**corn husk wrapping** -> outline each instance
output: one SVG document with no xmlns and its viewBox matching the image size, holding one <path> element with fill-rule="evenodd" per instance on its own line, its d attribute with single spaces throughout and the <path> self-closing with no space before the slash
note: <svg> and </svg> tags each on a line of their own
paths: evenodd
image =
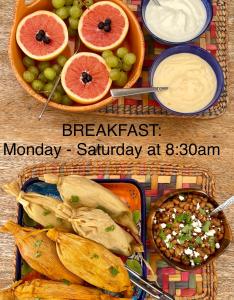
<svg viewBox="0 0 234 300">
<path fill-rule="evenodd" d="M 63 200 L 69 204 L 75 205 L 73 199 L 77 199 L 78 200 L 75 204 L 79 207 L 101 208 L 109 214 L 114 221 L 123 226 L 129 229 L 133 234 L 138 234 L 137 228 L 133 221 L 132 213 L 124 202 L 119 199 L 119 197 L 101 185 L 93 181 L 81 176 L 75 175 L 64 176 L 60 176 L 49 174 L 47 174 L 40 178 L 40 179 L 48 183 L 58 184 L 57 187 Z"/>
<path fill-rule="evenodd" d="M 137 244 L 133 237 L 112 220 L 110 216 L 102 210 L 83 207 L 75 209 L 68 205 L 64 204 L 59 204 L 56 211 L 56 215 L 61 218 L 67 220 L 71 223 L 74 230 L 78 235 L 89 239 L 101 244 L 108 249 L 115 253 L 120 255 L 129 256 L 136 252 L 143 252 L 143 248 L 141 244 Z"/>
<path fill-rule="evenodd" d="M 73 234 L 69 233 L 60 232 L 55 229 L 50 229 L 47 234 L 49 238 L 56 242 L 57 252 L 60 259 L 64 266 L 71 272 L 75 274 L 87 282 L 97 287 L 113 292 L 117 292 L 117 293 L 128 290 L 131 285 L 130 282 L 129 276 L 121 259 L 101 245 Z"/>
<path fill-rule="evenodd" d="M 9 184 L 4 185 L 3 188 L 7 193 L 16 197 L 17 202 L 21 204 L 26 212 L 30 218 L 44 227 L 51 227 L 67 229 L 68 231 L 72 231 L 72 227 L 70 223 L 64 220 L 61 224 L 61 219 L 57 218 L 54 212 L 51 208 L 55 207 L 61 202 L 51 197 L 45 196 L 35 193 L 30 192 L 26 193 L 20 190 L 19 184 L 16 181 Z M 45 203 L 50 203 L 49 208 Z"/>
<path fill-rule="evenodd" d="M 42 299 L 65 300 L 111 300 L 117 298 L 107 295 L 103 294 L 100 290 L 94 288 L 90 288 L 74 284 L 64 283 L 58 282 L 39 279 L 36 279 L 30 282 L 29 282 L 14 284 L 11 288 L 6 291 L 0 293 L 0 299 L 3 300 L 33 300 L 37 299 L 44 300 Z M 2 297 L 6 295 L 10 295 L 7 299 Z M 130 298 L 125 298 L 126 300 Z M 124 298 L 121 299 L 124 300 Z"/>
<path fill-rule="evenodd" d="M 55 243 L 48 238 L 46 232 L 41 230 L 37 230 L 30 228 L 24 228 L 15 223 L 9 220 L 4 226 L 0 228 L 0 232 L 8 232 L 12 234 L 15 238 L 16 244 L 18 246 L 20 253 L 23 258 L 31 268 L 40 273 L 53 280 L 67 280 L 73 283 L 79 284 L 83 282 L 79 277 L 68 271 L 60 261 L 56 251 L 56 247 Z"/>
</svg>

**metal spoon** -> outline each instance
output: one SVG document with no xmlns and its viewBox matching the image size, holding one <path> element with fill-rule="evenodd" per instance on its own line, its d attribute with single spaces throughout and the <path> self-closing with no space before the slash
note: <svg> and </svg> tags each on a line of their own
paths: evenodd
<svg viewBox="0 0 234 300">
<path fill-rule="evenodd" d="M 234 202 L 234 196 L 233 196 L 220 205 L 210 213 L 210 216 L 214 215 L 221 211 L 222 211 L 226 208 L 233 204 Z"/>
<path fill-rule="evenodd" d="M 151 87 L 149 88 L 129 88 L 123 89 L 125 88 L 119 89 L 111 89 L 110 92 L 113 98 L 124 97 L 136 95 L 152 93 L 161 92 L 169 89 L 167 88 L 169 87 Z"/>
</svg>

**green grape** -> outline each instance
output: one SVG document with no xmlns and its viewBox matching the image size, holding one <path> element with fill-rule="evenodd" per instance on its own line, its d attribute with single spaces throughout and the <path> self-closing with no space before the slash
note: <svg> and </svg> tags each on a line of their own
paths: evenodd
<svg viewBox="0 0 234 300">
<path fill-rule="evenodd" d="M 63 96 L 65 93 L 65 92 L 61 84 L 57 84 L 59 85 L 57 86 L 56 91 L 60 92 Z"/>
<path fill-rule="evenodd" d="M 78 30 L 78 19 L 75 19 L 71 17 L 69 18 L 69 22 L 70 28 L 71 28 L 75 30 Z"/>
<path fill-rule="evenodd" d="M 44 62 L 40 62 L 38 65 L 38 67 L 41 73 L 43 71 L 47 68 L 50 67 L 50 62 L 46 61 Z"/>
<path fill-rule="evenodd" d="M 28 67 L 33 66 L 35 65 L 35 61 L 29 57 L 27 56 L 26 55 L 23 59 L 23 62 L 24 66 L 28 68 Z"/>
<path fill-rule="evenodd" d="M 129 64 L 124 63 L 122 67 L 123 70 L 127 72 L 131 70 L 132 69 L 132 65 L 127 65 Z"/>
<path fill-rule="evenodd" d="M 45 83 L 49 82 L 48 81 L 43 72 L 41 72 L 38 77 L 38 79 Z"/>
<path fill-rule="evenodd" d="M 124 85 L 126 84 L 128 80 L 127 73 L 126 73 L 122 71 L 121 70 L 119 79 L 115 81 L 115 84 L 120 87 L 126 86 Z"/>
<path fill-rule="evenodd" d="M 49 67 L 50 68 L 47 68 L 44 70 L 44 74 L 47 79 L 51 81 L 53 81 L 55 79 L 56 75 L 57 75 L 55 70 L 53 68 Z"/>
<path fill-rule="evenodd" d="M 94 1 L 92 0 L 85 0 L 84 3 L 84 5 L 87 7 L 91 7 L 89 6 L 93 5 Z"/>
<path fill-rule="evenodd" d="M 136 55 L 133 53 L 127 53 L 124 57 L 123 59 L 124 63 L 128 64 L 129 65 L 133 65 L 136 61 Z"/>
<path fill-rule="evenodd" d="M 120 75 L 120 70 L 118 69 L 112 69 L 110 72 L 110 78 L 114 81 L 119 80 L 121 73 Z"/>
<path fill-rule="evenodd" d="M 122 59 L 118 59 L 118 64 L 116 68 L 117 68 L 121 70 L 122 70 L 123 64 Z"/>
<path fill-rule="evenodd" d="M 78 33 L 77 29 L 72 29 L 69 25 L 68 30 L 69 37 L 75 37 Z"/>
<path fill-rule="evenodd" d="M 44 83 L 42 81 L 38 80 L 34 80 L 32 83 L 32 87 L 35 91 L 39 92 L 43 91 L 44 87 Z"/>
<path fill-rule="evenodd" d="M 66 7 L 67 6 L 73 5 L 73 0 L 66 0 L 65 3 Z"/>
<path fill-rule="evenodd" d="M 72 6 L 70 9 L 70 15 L 72 18 L 77 19 L 81 16 L 83 12 L 81 8 L 78 6 Z"/>
<path fill-rule="evenodd" d="M 53 95 L 52 100 L 57 103 L 61 103 L 62 101 L 62 96 L 60 92 L 56 91 L 55 91 Z"/>
<path fill-rule="evenodd" d="M 58 75 L 59 73 L 60 75 L 60 73 L 62 69 L 62 67 L 58 64 L 53 64 L 52 67 Z"/>
<path fill-rule="evenodd" d="M 35 74 L 27 70 L 27 72 L 26 70 L 23 74 L 23 77 L 26 82 L 31 83 L 35 78 Z"/>
<path fill-rule="evenodd" d="M 81 0 L 74 0 L 73 2 L 73 6 L 79 6 L 81 9 L 83 6 L 83 1 Z"/>
<path fill-rule="evenodd" d="M 56 10 L 56 14 L 62 19 L 63 19 L 63 20 L 68 18 L 69 16 L 69 9 L 66 7 L 62 7 Z"/>
<path fill-rule="evenodd" d="M 122 47 L 116 50 L 118 51 L 116 53 L 119 58 L 124 58 L 125 55 L 129 52 L 127 48 L 126 47 Z"/>
<path fill-rule="evenodd" d="M 66 0 L 52 0 L 52 3 L 53 7 L 58 9 L 59 8 L 63 7 L 65 4 Z"/>
<path fill-rule="evenodd" d="M 115 56 L 109 56 L 105 58 L 105 60 L 107 64 L 110 68 L 116 68 L 118 65 L 119 61 L 117 57 Z"/>
<path fill-rule="evenodd" d="M 65 105 L 69 106 L 73 105 L 73 100 L 66 95 L 62 96 L 62 104 Z"/>
<path fill-rule="evenodd" d="M 105 59 L 109 56 L 113 56 L 113 52 L 110 50 L 106 50 L 102 53 L 102 57 Z"/>
<path fill-rule="evenodd" d="M 35 78 L 37 78 L 39 74 L 39 72 L 38 68 L 34 66 L 30 66 L 28 69 L 28 71 L 34 74 L 35 76 Z"/>
<path fill-rule="evenodd" d="M 45 95 L 49 96 L 49 95 L 51 92 L 54 86 L 55 85 L 51 82 L 50 82 L 46 84 L 45 85 L 43 91 Z"/>
<path fill-rule="evenodd" d="M 67 58 L 63 55 L 59 55 L 57 59 L 58 64 L 62 67 L 64 66 L 67 60 Z"/>
</svg>

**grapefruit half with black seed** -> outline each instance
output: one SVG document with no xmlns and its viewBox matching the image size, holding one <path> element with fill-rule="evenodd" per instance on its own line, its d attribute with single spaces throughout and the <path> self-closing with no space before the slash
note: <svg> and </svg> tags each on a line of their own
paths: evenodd
<svg viewBox="0 0 234 300">
<path fill-rule="evenodd" d="M 53 13 L 48 11 L 41 10 L 27 16 L 21 20 L 17 28 L 16 37 L 17 42 L 22 51 L 27 55 L 33 59 L 41 61 L 45 61 L 53 59 L 57 56 L 64 50 L 68 43 L 68 32 L 66 24 L 57 15 Z"/>
<path fill-rule="evenodd" d="M 96 51 L 102 51 L 115 48 L 119 46 L 123 41 L 128 33 L 129 25 L 129 21 L 127 16 L 123 9 L 118 5 L 112 2 L 108 1 L 101 1 L 94 4 L 88 9 L 84 12 L 80 19 L 79 23 L 78 28 L 79 35 L 83 43 L 89 48 Z"/>
<path fill-rule="evenodd" d="M 85 104 L 95 103 L 104 97 L 108 92 L 112 83 L 112 81 L 109 76 L 110 70 L 105 61 L 101 56 L 93 53 L 85 52 L 81 52 L 77 54 L 72 56 L 66 63 L 63 69 L 61 76 L 61 82 L 64 89 L 69 96 L 71 98 L 78 103 Z"/>
</svg>

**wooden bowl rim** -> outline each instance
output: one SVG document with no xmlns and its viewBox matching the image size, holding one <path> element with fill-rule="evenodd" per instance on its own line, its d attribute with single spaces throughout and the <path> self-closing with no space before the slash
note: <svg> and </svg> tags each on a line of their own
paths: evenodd
<svg viewBox="0 0 234 300">
<path fill-rule="evenodd" d="M 156 211 L 162 204 L 172 197 L 181 193 L 192 193 L 206 196 L 212 204 L 216 207 L 219 205 L 217 201 L 203 190 L 191 188 L 182 188 L 168 193 L 157 199 L 153 206 L 151 207 L 151 211 L 149 216 L 147 220 L 147 233 L 150 239 L 150 243 L 154 246 L 155 249 L 162 257 L 168 264 L 181 271 L 193 271 L 202 268 L 216 259 L 225 251 L 233 239 L 232 234 L 231 228 L 224 213 L 221 211 L 222 217 L 224 221 L 226 234 L 228 235 L 228 239 L 226 238 L 223 239 L 224 248 L 219 251 L 217 251 L 206 260 L 208 261 L 203 262 L 201 265 L 193 267 L 184 265 L 171 260 L 158 248 L 153 236 L 153 231 L 152 229 L 154 216 L 155 218 Z"/>
<path fill-rule="evenodd" d="M 37 0 L 26 6 L 24 0 L 16 0 L 14 16 L 13 22 L 11 30 L 8 48 L 9 52 L 9 56 L 12 68 L 16 77 L 18 81 L 25 90 L 29 94 L 38 101 L 43 104 L 45 104 L 47 99 L 41 96 L 37 93 L 26 83 L 18 72 L 15 66 L 12 51 L 12 46 L 14 39 L 15 41 L 15 36 L 14 32 L 17 26 L 16 17 L 18 7 L 23 4 L 26 7 L 31 7 L 37 4 L 43 0 Z M 137 39 L 141 48 L 141 53 L 138 62 L 138 67 L 135 71 L 133 78 L 126 84 L 124 88 L 129 88 L 133 86 L 137 81 L 141 74 L 142 69 L 144 60 L 145 50 L 145 43 L 143 33 L 140 26 L 139 22 L 134 14 L 125 3 L 119 0 L 108 0 L 108 1 L 117 3 L 121 7 L 126 11 L 128 11 L 129 15 L 130 15 L 134 25 L 133 26 L 137 29 L 136 31 L 138 35 Z M 89 105 L 69 106 L 58 104 L 52 101 L 49 102 L 48 106 L 62 111 L 69 112 L 79 113 L 80 112 L 86 112 L 98 110 L 114 101 L 113 97 L 109 97 Z M 97 0 L 102 1 L 104 0 Z"/>
</svg>

